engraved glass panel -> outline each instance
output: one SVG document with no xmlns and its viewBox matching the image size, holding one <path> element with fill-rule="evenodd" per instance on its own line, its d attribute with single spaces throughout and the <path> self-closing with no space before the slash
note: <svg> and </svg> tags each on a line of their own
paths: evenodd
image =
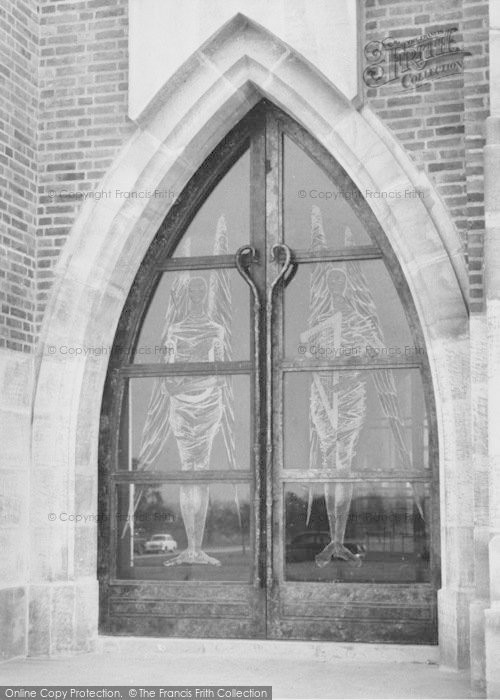
<svg viewBox="0 0 500 700">
<path fill-rule="evenodd" d="M 332 249 L 341 249 L 351 246 L 365 246 L 374 244 L 356 213 L 360 205 L 362 195 L 351 185 L 339 186 L 333 183 L 326 174 L 303 150 L 287 137 L 284 137 L 284 219 L 285 241 L 292 249 L 303 251 L 311 248 L 311 231 L 314 235 L 313 248 L 318 253 L 321 247 Z"/>
<path fill-rule="evenodd" d="M 201 362 L 243 360 L 249 359 L 250 343 L 249 297 L 248 288 L 236 270 L 228 269 L 165 272 L 162 276 L 144 319 L 134 356 L 133 363 L 176 362 Z"/>
<path fill-rule="evenodd" d="M 320 483 L 287 483 L 284 496 L 285 522 L 285 578 L 290 581 L 385 583 L 429 582 L 430 572 L 429 501 L 429 485 L 424 483 L 394 482 L 330 482 Z"/>
<path fill-rule="evenodd" d="M 355 472 L 418 473 L 428 469 L 428 427 L 421 376 L 418 369 L 342 370 L 337 371 L 299 372 L 286 372 L 284 378 L 284 468 L 304 471 L 311 470 L 328 478 L 335 478 Z"/>
<path fill-rule="evenodd" d="M 118 485 L 117 572 L 120 578 L 147 580 L 179 581 L 248 581 L 250 577 L 253 545 L 251 541 L 250 486 L 246 483 L 170 483 Z"/>
<path fill-rule="evenodd" d="M 248 375 L 173 375 L 164 377 L 130 379 L 127 400 L 124 404 L 121 429 L 120 469 L 143 470 L 163 472 L 181 471 L 224 470 L 248 470 L 250 466 L 250 380 Z"/>
<path fill-rule="evenodd" d="M 406 316 L 393 282 L 382 260 L 343 262 L 302 264 L 285 292 L 285 356 L 291 359 L 332 360 L 350 357 L 356 358 L 421 358 L 425 348 L 415 346 Z"/>
<path fill-rule="evenodd" d="M 197 213 L 176 249 L 173 257 L 224 255 L 235 252 L 241 246 L 248 243 L 250 239 L 250 156 L 247 150 L 222 179 L 210 194 Z"/>
</svg>

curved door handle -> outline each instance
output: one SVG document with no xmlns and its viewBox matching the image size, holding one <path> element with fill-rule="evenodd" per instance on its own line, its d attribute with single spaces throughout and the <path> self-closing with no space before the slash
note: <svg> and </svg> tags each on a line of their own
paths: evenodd
<svg viewBox="0 0 500 700">
<path fill-rule="evenodd" d="M 244 245 L 238 249 L 235 255 L 235 262 L 239 273 L 247 283 L 251 289 L 255 308 L 256 304 L 260 308 L 260 297 L 256 286 L 248 271 L 249 265 L 257 261 L 257 252 L 251 245 Z M 250 260 L 245 264 L 244 258 L 250 256 Z"/>
<path fill-rule="evenodd" d="M 250 265 L 258 261 L 256 249 L 249 245 L 244 245 L 238 249 L 235 255 L 235 261 L 238 272 L 249 286 L 252 294 L 253 304 L 254 372 L 254 404 L 257 408 L 254 412 L 254 443 L 253 447 L 255 470 L 254 513 L 258 514 L 255 537 L 254 565 L 256 573 L 255 587 L 262 588 L 266 585 L 265 563 L 261 556 L 261 532 L 260 505 L 266 476 L 263 472 L 264 461 L 262 453 L 260 440 L 261 428 L 261 414 L 260 416 L 262 397 L 261 366 L 261 317 L 262 305 L 259 291 L 249 272 Z"/>
<path fill-rule="evenodd" d="M 255 462 L 257 467 L 255 497 L 255 512 L 259 512 L 262 494 L 266 492 L 266 514 L 265 533 L 272 533 L 271 513 L 272 509 L 272 424 L 271 411 L 273 399 L 272 390 L 272 318 L 274 294 L 278 284 L 282 281 L 286 284 L 291 280 L 296 270 L 292 262 L 292 252 L 286 244 L 280 243 L 273 246 L 271 252 L 271 262 L 278 262 L 279 252 L 285 253 L 283 263 L 276 277 L 267 289 L 265 312 L 265 326 L 263 321 L 263 306 L 257 286 L 249 273 L 249 266 L 257 261 L 257 251 L 250 245 L 241 246 L 236 253 L 235 260 L 238 271 L 250 288 L 253 297 L 254 365 L 254 392 L 256 409 L 254 422 L 255 438 L 254 448 Z M 273 584 L 268 578 L 268 574 L 271 570 L 269 563 L 272 556 L 272 542 L 266 542 L 267 561 L 263 561 L 260 555 L 262 537 L 261 528 L 257 527 L 255 541 L 255 565 L 257 573 L 256 586 L 269 587 Z M 265 455 L 259 440 L 262 423 L 260 413 L 263 397 L 264 385 L 266 390 L 265 399 L 267 414 Z M 264 382 L 261 376 L 262 352 L 266 352 L 266 368 Z M 266 338 L 262 338 L 262 331 L 265 327 Z"/>
<path fill-rule="evenodd" d="M 273 461 L 273 414 L 272 410 L 273 404 L 273 354 L 272 331 L 274 292 L 278 284 L 282 281 L 287 284 L 296 272 L 292 263 L 292 253 L 289 247 L 283 243 L 277 243 L 272 248 L 272 262 L 277 262 L 280 250 L 284 253 L 284 261 L 276 277 L 268 288 L 266 308 L 266 411 L 267 415 L 266 438 L 266 463 L 265 468 L 266 490 L 266 530 L 268 534 L 273 532 L 272 516 L 273 512 L 273 475 L 272 471 Z M 272 574 L 273 550 L 273 543 L 271 539 L 267 545 L 266 587 L 270 592 L 273 588 L 274 583 Z"/>
<path fill-rule="evenodd" d="M 292 271 L 292 253 L 289 247 L 283 243 L 279 243 L 272 246 L 272 262 L 277 262 L 278 258 L 277 251 L 284 251 L 284 262 L 278 274 L 270 286 L 269 291 L 268 300 L 272 303 L 272 296 L 277 285 L 284 277 L 286 284 L 290 279 L 290 274 L 286 275 Z"/>
</svg>

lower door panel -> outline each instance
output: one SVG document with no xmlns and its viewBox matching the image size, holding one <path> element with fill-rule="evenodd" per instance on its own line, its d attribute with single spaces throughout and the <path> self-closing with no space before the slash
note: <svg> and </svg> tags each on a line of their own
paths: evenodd
<svg viewBox="0 0 500 700">
<path fill-rule="evenodd" d="M 143 583 L 139 584 L 117 583 L 109 586 L 106 607 L 106 634 L 129 635 L 195 637 L 261 638 L 265 636 L 265 609 L 262 592 L 249 586 L 205 583 L 201 585 L 174 585 Z"/>
<path fill-rule="evenodd" d="M 321 585 L 315 590 L 308 584 L 287 584 L 280 591 L 277 587 L 270 598 L 268 636 L 277 639 L 305 639 L 322 641 L 421 644 L 437 644 L 437 633 L 435 592 L 431 586 L 397 586 L 394 590 L 374 585 L 355 587 L 343 584 L 331 585 Z"/>
</svg>

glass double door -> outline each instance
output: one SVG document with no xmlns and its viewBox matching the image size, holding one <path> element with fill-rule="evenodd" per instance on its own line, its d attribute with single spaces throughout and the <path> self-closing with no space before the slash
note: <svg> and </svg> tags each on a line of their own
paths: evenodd
<svg viewBox="0 0 500 700">
<path fill-rule="evenodd" d="M 241 637 L 423 643 L 436 642 L 436 591 L 439 581 L 433 406 L 425 352 L 410 297 L 364 199 L 340 168 L 295 122 L 263 102 L 230 134 L 213 155 L 214 164 L 199 174 L 166 225 L 170 230 L 147 257 L 124 311 L 108 376 L 101 433 L 101 628 L 108 633 L 164 636 Z M 200 200 L 194 216 L 192 198 Z"/>
</svg>

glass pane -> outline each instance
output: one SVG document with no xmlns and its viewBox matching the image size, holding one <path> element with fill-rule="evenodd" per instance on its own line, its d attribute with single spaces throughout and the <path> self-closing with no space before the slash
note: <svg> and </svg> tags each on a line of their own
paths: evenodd
<svg viewBox="0 0 500 700">
<path fill-rule="evenodd" d="M 429 503 L 429 484 L 387 481 L 358 483 L 341 482 L 286 484 L 285 495 L 285 524 L 286 536 L 285 577 L 291 581 L 397 583 L 427 582 L 430 574 Z"/>
<path fill-rule="evenodd" d="M 250 466 L 250 380 L 248 375 L 177 376 L 131 379 L 129 383 L 128 405 L 124 405 L 124 415 L 121 430 L 120 469 L 167 472 L 186 470 L 248 470 Z M 128 456 L 126 445 L 130 445 L 130 452 Z"/>
<path fill-rule="evenodd" d="M 144 320 L 133 361 L 137 363 L 170 362 L 198 362 L 244 360 L 249 358 L 250 346 L 249 295 L 247 286 L 235 269 L 166 272 L 162 276 Z"/>
<path fill-rule="evenodd" d="M 199 580 L 214 581 L 249 581 L 253 547 L 250 535 L 250 488 L 248 484 L 215 483 L 210 485 L 197 483 L 183 484 L 144 484 L 118 485 L 118 558 L 118 577 L 131 579 L 177 581 Z"/>
<path fill-rule="evenodd" d="M 383 261 L 373 260 L 360 262 L 302 264 L 285 292 L 285 353 L 288 358 L 304 358 L 324 360 L 355 356 L 386 357 L 414 357 L 423 354 L 424 348 L 414 347 L 411 333 L 402 304 Z"/>
<path fill-rule="evenodd" d="M 391 473 L 420 472 L 428 468 L 428 431 L 423 389 L 420 373 L 418 369 L 382 369 L 284 373 L 284 469 L 315 470 L 330 479 L 355 472 L 379 472 Z"/>
<path fill-rule="evenodd" d="M 249 150 L 243 155 L 222 179 L 203 204 L 188 228 L 175 252 L 173 257 L 221 255 L 235 252 L 239 247 L 249 243 L 250 239 L 250 159 Z"/>
<path fill-rule="evenodd" d="M 310 157 L 289 138 L 284 137 L 284 221 L 285 241 L 293 250 L 318 250 L 322 248 L 339 249 L 354 245 L 373 245 L 373 242 L 356 213 L 360 205 L 360 195 L 351 184 L 335 185 L 321 168 L 312 161 Z"/>
</svg>

